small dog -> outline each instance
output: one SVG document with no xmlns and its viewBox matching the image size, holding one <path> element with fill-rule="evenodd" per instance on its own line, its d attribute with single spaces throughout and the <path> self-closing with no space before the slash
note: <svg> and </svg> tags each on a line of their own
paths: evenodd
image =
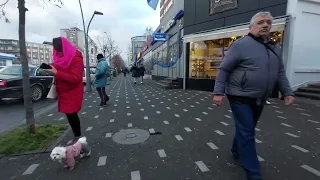
<svg viewBox="0 0 320 180">
<path fill-rule="evenodd" d="M 66 147 L 55 147 L 52 151 L 50 155 L 51 159 L 54 161 L 59 161 L 59 162 L 64 164 L 64 166 L 70 168 L 71 171 L 74 168 L 75 164 L 75 157 L 80 156 L 80 158 L 83 158 L 85 156 L 90 156 L 91 154 L 91 150 L 88 145 L 86 137 L 80 137 L 77 142 L 72 145 L 70 145 Z"/>
</svg>

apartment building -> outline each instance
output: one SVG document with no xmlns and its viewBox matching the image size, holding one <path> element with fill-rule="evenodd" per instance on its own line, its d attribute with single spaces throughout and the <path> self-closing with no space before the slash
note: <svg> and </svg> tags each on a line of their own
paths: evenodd
<svg viewBox="0 0 320 180">
<path fill-rule="evenodd" d="M 86 58 L 85 49 L 85 40 L 84 31 L 76 27 L 73 27 L 69 29 L 60 29 L 60 35 L 66 38 L 78 48 L 82 53 L 84 57 L 84 64 L 85 62 L 85 56 Z M 88 42 L 89 52 L 89 58 L 90 66 L 92 66 L 96 65 L 96 57 L 98 50 L 97 45 L 91 37 L 89 36 Z"/>
<path fill-rule="evenodd" d="M 27 42 L 26 44 L 27 48 L 27 59 L 29 63 L 35 65 L 39 65 L 42 63 L 52 63 L 52 45 L 48 44 L 44 44 L 31 42 Z M 14 55 L 16 56 L 16 60 L 12 62 L 14 63 L 12 64 L 20 64 L 20 53 L 19 42 L 18 40 L 10 39 L 0 39 L 0 52 L 3 53 Z"/>
</svg>

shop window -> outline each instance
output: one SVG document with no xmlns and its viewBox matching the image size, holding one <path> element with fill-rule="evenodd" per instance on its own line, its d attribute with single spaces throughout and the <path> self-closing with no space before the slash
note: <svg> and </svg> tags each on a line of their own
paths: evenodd
<svg viewBox="0 0 320 180">
<path fill-rule="evenodd" d="M 7 61 L 5 60 L 0 60 L 0 66 L 6 66 L 7 65 Z"/>
</svg>

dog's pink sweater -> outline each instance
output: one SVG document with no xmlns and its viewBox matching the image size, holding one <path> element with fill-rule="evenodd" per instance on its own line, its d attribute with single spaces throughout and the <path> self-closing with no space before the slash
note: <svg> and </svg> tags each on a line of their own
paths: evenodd
<svg viewBox="0 0 320 180">
<path fill-rule="evenodd" d="M 75 162 L 74 158 L 80 154 L 82 146 L 80 142 L 77 142 L 74 144 L 66 147 L 66 155 L 65 164 L 69 165 L 67 166 L 69 167 L 73 167 L 75 163 Z"/>
</svg>

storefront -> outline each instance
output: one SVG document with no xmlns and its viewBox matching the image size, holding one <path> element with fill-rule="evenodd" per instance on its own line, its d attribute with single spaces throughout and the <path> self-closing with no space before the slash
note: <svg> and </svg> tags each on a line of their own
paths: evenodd
<svg viewBox="0 0 320 180">
<path fill-rule="evenodd" d="M 197 11 L 185 17 L 185 18 L 190 17 L 184 21 L 189 25 L 185 29 L 185 36 L 183 37 L 184 47 L 184 66 L 183 87 L 189 89 L 213 91 L 215 78 L 216 78 L 218 68 L 228 50 L 229 47 L 233 42 L 249 33 L 249 23 L 250 19 L 254 14 L 263 9 L 266 10 L 266 4 L 261 3 L 257 0 L 251 3 L 257 3 L 253 12 L 252 5 L 238 3 L 247 2 L 234 0 L 219 1 L 210 1 L 208 9 L 210 9 L 209 13 L 205 16 L 203 12 L 199 12 Z M 284 1 L 279 1 L 277 9 L 273 3 L 268 5 L 273 6 L 268 9 L 272 14 L 279 15 L 274 17 L 271 36 L 273 41 L 278 42 L 281 46 L 284 42 L 285 32 L 286 25 L 289 19 L 286 15 L 286 5 Z M 200 2 L 205 0 L 200 0 L 198 1 L 194 1 L 186 2 L 185 9 L 192 5 L 197 7 L 194 9 L 203 8 L 203 3 Z M 212 19 L 212 24 L 196 22 L 201 20 L 196 18 L 201 17 L 205 19 Z M 189 21 L 193 16 L 197 17 L 191 22 Z M 209 29 L 210 26 L 214 28 Z M 247 14 L 244 17 L 243 14 Z"/>
</svg>

